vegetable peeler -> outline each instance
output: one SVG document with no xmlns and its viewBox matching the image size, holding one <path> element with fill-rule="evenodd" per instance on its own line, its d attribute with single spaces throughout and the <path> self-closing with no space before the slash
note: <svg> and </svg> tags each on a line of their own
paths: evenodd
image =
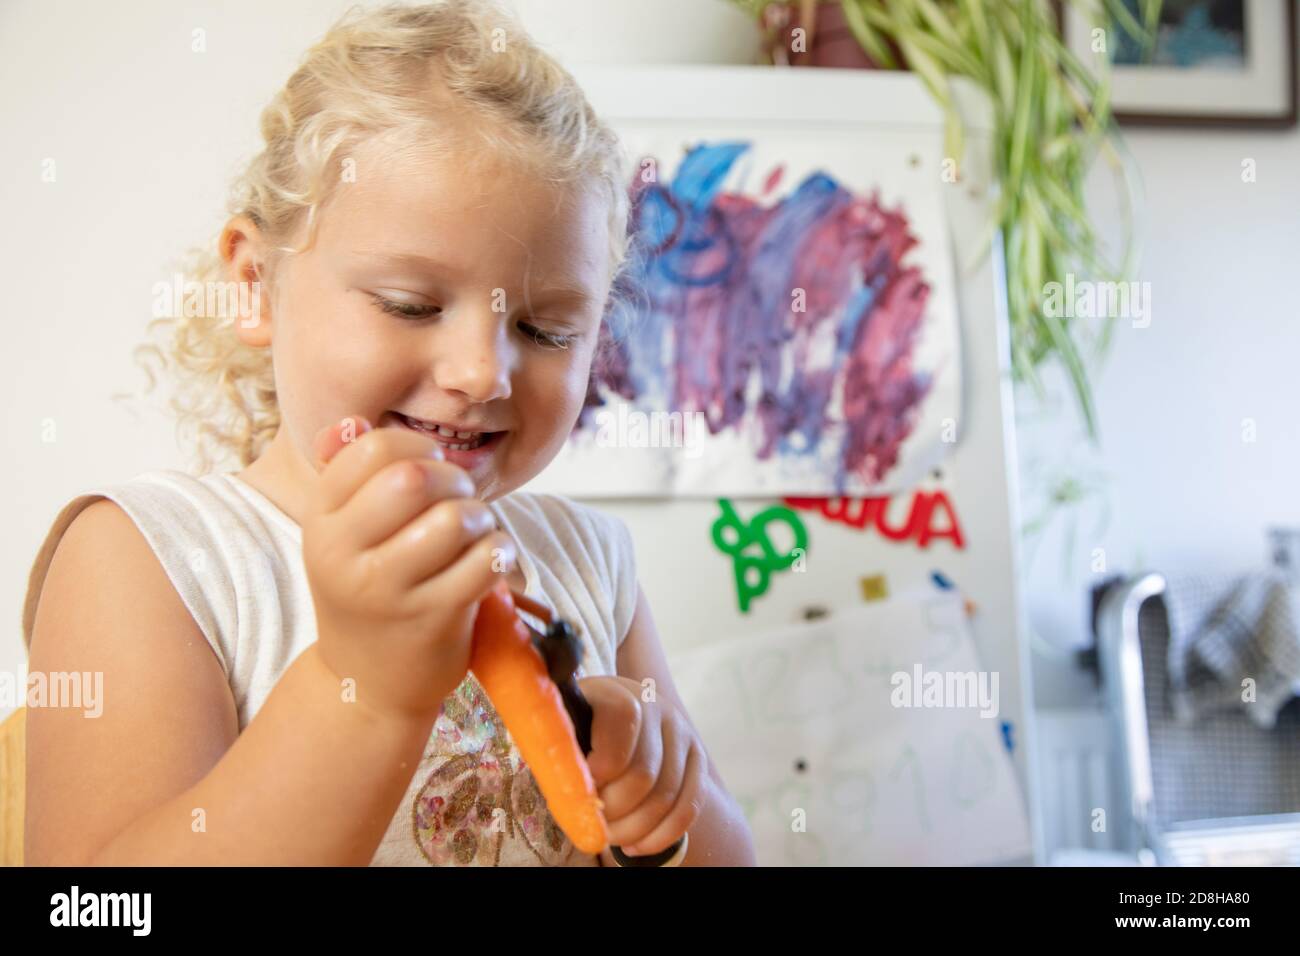
<svg viewBox="0 0 1300 956">
<path fill-rule="evenodd" d="M 591 738 L 593 710 L 579 688 L 576 673 L 582 655 L 581 646 L 574 629 L 568 621 L 555 615 L 545 606 L 512 589 L 512 595 L 517 611 L 531 615 L 545 626 L 544 632 L 533 627 L 521 614 L 520 619 L 532 634 L 533 643 L 545 663 L 548 674 L 557 687 L 574 727 L 576 739 L 584 755 L 589 755 L 592 749 Z M 611 845 L 609 851 L 620 867 L 657 867 L 678 865 L 684 856 L 689 834 L 657 854 L 633 856 L 625 855 L 620 847 Z"/>
</svg>

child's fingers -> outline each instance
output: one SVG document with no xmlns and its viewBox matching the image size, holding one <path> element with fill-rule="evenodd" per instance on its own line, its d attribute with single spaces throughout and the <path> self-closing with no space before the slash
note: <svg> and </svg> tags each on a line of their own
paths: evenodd
<svg viewBox="0 0 1300 956">
<path fill-rule="evenodd" d="M 673 735 L 671 722 L 662 721 L 660 711 L 652 706 L 647 708 L 635 751 L 627 769 L 615 779 L 598 790 L 605 803 L 605 814 L 610 827 L 612 841 L 616 843 L 628 842 L 648 832 L 671 808 L 680 779 L 689 742 Z"/>
<path fill-rule="evenodd" d="M 641 704 L 634 692 L 617 678 L 599 676 L 579 679 L 579 688 L 593 710 L 591 737 L 592 750 L 588 756 L 588 764 L 595 784 L 599 788 L 621 776 L 631 763 L 639 742 L 643 717 Z"/>
<path fill-rule="evenodd" d="M 495 529 L 495 517 L 487 505 L 475 498 L 457 497 L 438 501 L 371 551 L 376 567 L 386 580 L 400 587 L 412 587 L 440 573 L 480 538 Z"/>
<path fill-rule="evenodd" d="M 383 547 L 384 543 L 444 499 L 474 499 L 476 489 L 472 478 L 461 468 L 449 462 L 407 458 L 386 465 L 369 479 L 335 514 L 342 535 L 350 549 L 359 550 Z"/>
<path fill-rule="evenodd" d="M 371 423 L 362 416 L 353 416 L 334 423 L 318 431 L 313 441 L 314 467 L 319 472 L 344 446 L 372 429 Z"/>
<path fill-rule="evenodd" d="M 615 826 L 610 826 L 610 840 L 629 855 L 648 855 L 662 852 L 683 836 L 698 819 L 707 801 L 707 759 L 701 747 L 694 745 L 689 748 L 681 780 L 676 793 L 676 798 L 669 812 L 644 835 L 635 835 L 623 842 L 615 836 Z"/>
<path fill-rule="evenodd" d="M 462 553 L 460 557 L 438 574 L 411 590 L 410 595 L 416 606 L 434 606 L 439 604 L 458 611 L 467 610 L 484 597 L 490 589 L 512 569 L 517 558 L 517 546 L 511 537 L 503 531 L 497 531 L 481 537 Z"/>
<path fill-rule="evenodd" d="M 407 429 L 382 428 L 371 430 L 363 436 L 334 449 L 333 457 L 321 471 L 318 489 L 318 503 L 326 513 L 338 510 L 376 473 L 387 465 L 405 458 L 419 458 L 443 460 L 443 453 L 436 440 Z M 320 439 L 322 451 L 328 451 L 343 440 L 332 434 L 332 430 L 341 426 L 331 426 Z"/>
</svg>

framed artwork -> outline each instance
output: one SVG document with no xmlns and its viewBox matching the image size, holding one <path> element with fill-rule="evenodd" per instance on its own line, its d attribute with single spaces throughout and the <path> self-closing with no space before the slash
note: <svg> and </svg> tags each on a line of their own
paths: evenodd
<svg viewBox="0 0 1300 956">
<path fill-rule="evenodd" d="M 1086 64 L 1095 67 L 1102 56 L 1111 58 L 1112 108 L 1120 123 L 1194 126 L 1289 127 L 1297 124 L 1296 6 L 1294 0 L 1163 0 L 1156 37 L 1147 50 L 1118 26 L 1098 35 L 1096 26 L 1076 6 L 1067 7 L 1063 25 L 1065 44 Z M 1121 0 L 1140 22 L 1140 0 Z"/>
</svg>

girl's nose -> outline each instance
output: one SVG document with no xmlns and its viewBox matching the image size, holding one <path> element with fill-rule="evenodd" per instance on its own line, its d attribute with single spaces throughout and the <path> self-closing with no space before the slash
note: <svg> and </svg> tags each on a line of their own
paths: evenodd
<svg viewBox="0 0 1300 956">
<path fill-rule="evenodd" d="M 510 397 L 511 349 L 505 324 L 500 313 L 486 311 L 483 315 L 460 316 L 461 321 L 448 324 L 437 342 L 438 355 L 435 361 L 435 381 L 440 388 L 461 394 L 468 402 L 481 403 Z"/>
</svg>

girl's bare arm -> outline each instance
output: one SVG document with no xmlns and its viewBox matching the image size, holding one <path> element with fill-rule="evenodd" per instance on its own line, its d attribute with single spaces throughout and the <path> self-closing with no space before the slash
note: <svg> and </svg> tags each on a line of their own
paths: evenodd
<svg viewBox="0 0 1300 956">
<path fill-rule="evenodd" d="M 79 709 L 35 707 L 28 713 L 26 859 L 28 865 L 363 865 L 368 864 L 417 766 L 436 715 L 401 717 L 345 701 L 338 678 L 323 664 L 314 643 L 287 670 L 243 734 L 239 734 L 234 700 L 222 667 L 139 530 L 118 506 L 105 499 L 89 506 L 69 527 L 51 564 L 36 617 L 29 662 L 29 672 L 100 672 L 103 676 L 102 714 L 92 718 Z"/>
</svg>

